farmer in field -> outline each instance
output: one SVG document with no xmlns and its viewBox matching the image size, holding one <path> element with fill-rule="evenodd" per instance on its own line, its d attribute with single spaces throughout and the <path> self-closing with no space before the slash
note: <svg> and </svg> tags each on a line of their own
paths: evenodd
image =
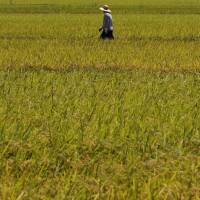
<svg viewBox="0 0 200 200">
<path fill-rule="evenodd" d="M 110 10 L 108 5 L 104 5 L 103 7 L 100 7 L 100 10 L 103 11 L 104 14 L 103 23 L 102 27 L 99 30 L 99 32 L 102 32 L 100 38 L 103 39 L 114 39 L 113 32 L 113 24 L 112 19 L 111 10 Z"/>
</svg>

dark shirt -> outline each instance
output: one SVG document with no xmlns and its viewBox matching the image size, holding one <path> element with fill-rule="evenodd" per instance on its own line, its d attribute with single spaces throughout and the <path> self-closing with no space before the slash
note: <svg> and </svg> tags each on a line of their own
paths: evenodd
<svg viewBox="0 0 200 200">
<path fill-rule="evenodd" d="M 102 27 L 105 32 L 112 30 L 113 30 L 113 28 L 112 15 L 109 13 L 104 13 L 103 26 Z"/>
</svg>

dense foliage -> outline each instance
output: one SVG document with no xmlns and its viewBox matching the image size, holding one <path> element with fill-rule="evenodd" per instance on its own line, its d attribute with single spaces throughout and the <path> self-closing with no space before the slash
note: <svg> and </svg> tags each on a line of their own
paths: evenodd
<svg viewBox="0 0 200 200">
<path fill-rule="evenodd" d="M 13 5 L 5 5 L 8 1 L 1 1 L 0 13 L 0 200 L 32 200 L 42 199 L 46 200 L 83 199 L 117 199 L 121 200 L 134 199 L 170 199 L 200 199 L 200 84 L 200 55 L 199 51 L 200 41 L 200 16 L 196 15 L 199 5 L 198 1 L 166 1 L 156 0 L 130 3 L 130 0 L 120 1 L 112 1 L 116 40 L 103 42 L 98 39 L 98 29 L 102 21 L 102 16 L 98 14 L 98 7 L 103 1 L 78 0 L 60 1 L 60 5 L 41 5 L 41 0 L 29 2 L 40 5 L 28 5 L 27 1 L 12 1 Z M 49 0 L 42 3 L 49 4 L 54 2 Z M 72 12 L 80 14 L 70 14 Z"/>
</svg>

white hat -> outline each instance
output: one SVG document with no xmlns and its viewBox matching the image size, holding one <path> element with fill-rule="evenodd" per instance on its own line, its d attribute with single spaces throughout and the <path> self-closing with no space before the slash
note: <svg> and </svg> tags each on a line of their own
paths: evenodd
<svg viewBox="0 0 200 200">
<path fill-rule="evenodd" d="M 105 5 L 99 8 L 99 9 L 104 12 L 111 13 L 111 10 L 110 10 L 108 5 Z"/>
</svg>

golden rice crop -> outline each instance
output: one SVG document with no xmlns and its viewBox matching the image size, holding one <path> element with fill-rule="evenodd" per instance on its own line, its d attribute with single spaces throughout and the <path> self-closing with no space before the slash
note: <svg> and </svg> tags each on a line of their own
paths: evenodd
<svg viewBox="0 0 200 200">
<path fill-rule="evenodd" d="M 13 1 L 13 5 L 4 5 L 9 2 L 1 0 L 0 13 L 0 200 L 7 200 L 46 199 L 50 200 L 79 199 L 144 200 L 185 199 L 200 200 L 200 94 L 200 77 L 199 73 L 200 61 L 199 47 L 200 43 L 200 16 L 197 15 L 199 2 L 195 1 L 170 0 L 134 1 L 127 0 L 123 1 L 115 0 L 110 1 L 113 9 L 115 41 L 99 41 L 98 27 L 102 22 L 102 16 L 97 14 L 99 5 L 105 3 L 101 1 L 79 0 L 61 0 L 56 3 L 61 5 L 27 5 L 30 4 L 51 4 L 56 2 L 49 0 L 40 1 L 32 0 L 28 1 L 18 0 Z"/>
</svg>

